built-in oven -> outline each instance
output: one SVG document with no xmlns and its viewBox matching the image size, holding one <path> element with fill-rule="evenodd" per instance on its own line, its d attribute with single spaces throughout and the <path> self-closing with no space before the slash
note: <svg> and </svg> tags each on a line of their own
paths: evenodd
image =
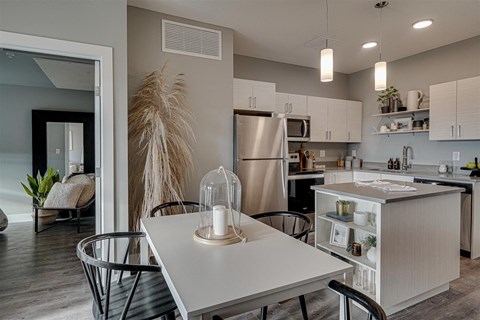
<svg viewBox="0 0 480 320">
<path fill-rule="evenodd" d="M 472 219 L 472 193 L 473 185 L 468 183 L 460 183 L 449 181 L 440 181 L 432 179 L 416 178 L 415 177 L 414 182 L 421 183 L 440 185 L 458 187 L 464 188 L 465 191 L 461 193 L 461 216 L 460 223 L 461 227 L 460 236 L 460 243 L 461 255 L 470 258 L 471 254 Z"/>
<path fill-rule="evenodd" d="M 324 171 L 317 169 L 310 169 L 300 170 L 299 163 L 298 154 L 294 153 L 289 155 L 289 164 L 288 187 L 288 210 L 312 215 L 312 219 L 315 211 L 315 192 L 310 187 L 314 185 L 324 185 Z"/>
</svg>

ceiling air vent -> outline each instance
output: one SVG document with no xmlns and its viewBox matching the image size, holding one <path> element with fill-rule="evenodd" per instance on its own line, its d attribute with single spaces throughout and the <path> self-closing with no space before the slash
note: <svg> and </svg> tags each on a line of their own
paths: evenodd
<svg viewBox="0 0 480 320">
<path fill-rule="evenodd" d="M 221 45 L 221 31 L 194 26 L 167 20 L 162 20 L 162 51 L 172 53 L 194 56 L 218 60 L 222 60 Z"/>
</svg>

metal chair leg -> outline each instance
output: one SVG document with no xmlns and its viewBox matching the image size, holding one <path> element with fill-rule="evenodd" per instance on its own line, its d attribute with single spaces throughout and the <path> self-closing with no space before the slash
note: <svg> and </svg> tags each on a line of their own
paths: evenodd
<svg viewBox="0 0 480 320">
<path fill-rule="evenodd" d="M 304 295 L 298 296 L 300 304 L 303 317 L 304 320 L 308 320 L 308 315 L 306 305 L 305 299 Z"/>
<path fill-rule="evenodd" d="M 261 314 L 260 316 L 261 320 L 266 320 L 267 318 L 267 314 L 268 308 L 269 307 L 265 306 L 261 308 Z"/>
<path fill-rule="evenodd" d="M 35 232 L 38 233 L 38 208 L 36 207 L 34 208 L 35 216 Z"/>
<path fill-rule="evenodd" d="M 77 233 L 80 233 L 80 210 L 77 209 L 76 212 L 77 210 L 77 218 L 76 216 L 77 220 Z"/>
</svg>

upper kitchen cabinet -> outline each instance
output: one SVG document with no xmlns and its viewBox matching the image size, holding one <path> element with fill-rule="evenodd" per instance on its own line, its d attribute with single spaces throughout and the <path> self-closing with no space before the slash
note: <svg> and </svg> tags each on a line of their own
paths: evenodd
<svg viewBox="0 0 480 320">
<path fill-rule="evenodd" d="M 476 77 L 443 83 L 430 86 L 430 140 L 471 140 L 480 139 L 480 76 Z"/>
<path fill-rule="evenodd" d="M 234 79 L 233 90 L 234 109 L 240 109 L 254 111 L 262 111 L 273 112 L 275 108 L 275 93 L 276 87 L 275 83 L 264 82 L 251 80 L 239 79 Z"/>
<path fill-rule="evenodd" d="M 276 105 L 275 111 L 278 113 L 292 114 L 299 115 L 307 115 L 307 96 L 303 95 L 283 93 L 277 92 L 276 95 L 276 102 L 275 107 Z"/>
<path fill-rule="evenodd" d="M 308 109 L 307 107 L 308 115 L 311 117 L 310 122 L 310 142 L 324 142 L 328 141 L 328 121 L 327 117 L 328 113 L 328 99 L 319 97 L 307 96 L 308 105 Z"/>
<path fill-rule="evenodd" d="M 308 114 L 311 118 L 311 142 L 346 142 L 347 135 L 346 128 L 346 119 L 347 115 L 346 108 L 346 101 L 344 100 L 322 98 L 309 96 L 307 100 L 308 102 Z"/>
<path fill-rule="evenodd" d="M 347 122 L 346 126 L 347 130 L 347 142 L 361 142 L 362 134 L 362 103 L 357 101 L 347 101 Z"/>
</svg>

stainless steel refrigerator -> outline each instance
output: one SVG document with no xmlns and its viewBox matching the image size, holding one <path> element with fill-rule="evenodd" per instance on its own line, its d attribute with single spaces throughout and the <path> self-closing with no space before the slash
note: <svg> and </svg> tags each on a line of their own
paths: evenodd
<svg viewBox="0 0 480 320">
<path fill-rule="evenodd" d="M 288 169 L 288 145 L 285 118 L 254 116 L 234 115 L 234 170 L 242 183 L 242 200 L 241 211 L 249 215 L 264 212 L 288 209 L 288 191 L 287 187 Z"/>
</svg>

